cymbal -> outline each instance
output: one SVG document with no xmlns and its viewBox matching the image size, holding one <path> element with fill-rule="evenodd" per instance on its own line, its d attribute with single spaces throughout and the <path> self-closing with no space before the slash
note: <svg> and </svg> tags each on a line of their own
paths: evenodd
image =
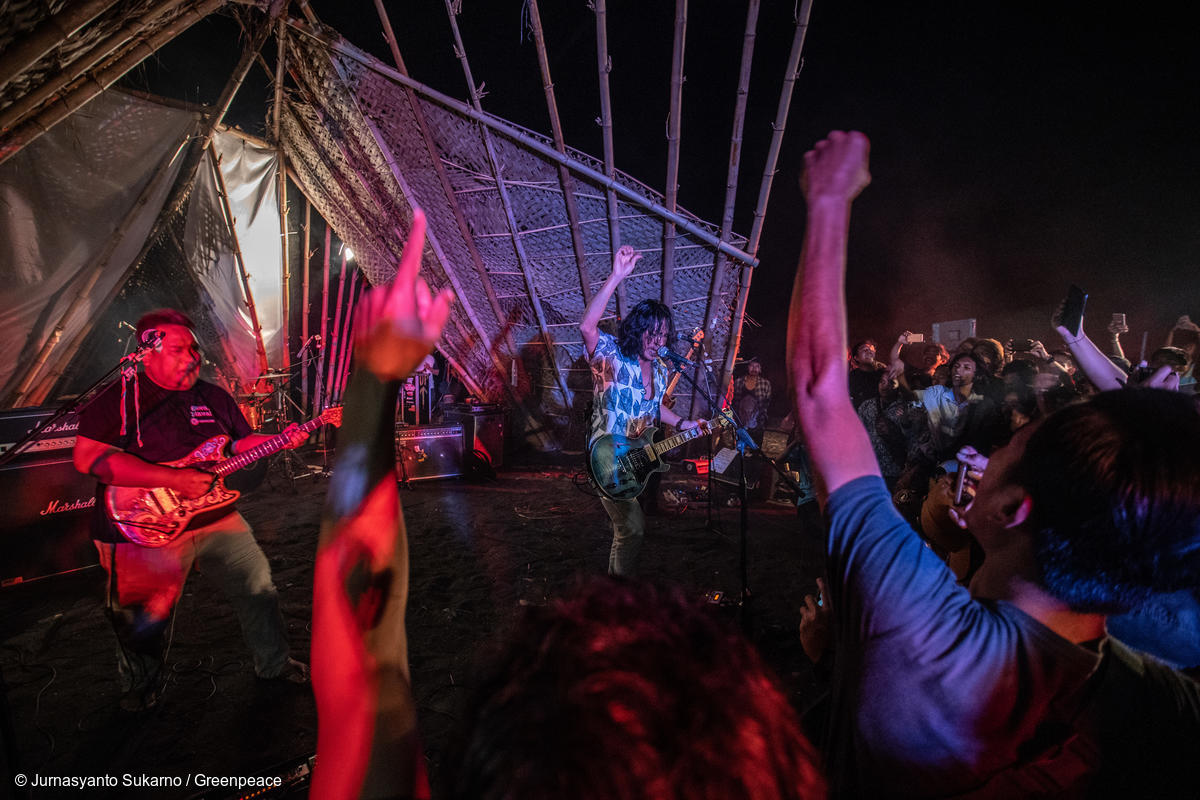
<svg viewBox="0 0 1200 800">
<path fill-rule="evenodd" d="M 254 380 L 271 380 L 292 378 L 291 372 L 277 371 L 279 372 L 267 372 L 255 378 Z"/>
<path fill-rule="evenodd" d="M 270 392 L 255 392 L 244 394 L 238 396 L 239 401 L 245 401 L 257 399 L 262 399 L 271 397 L 274 394 Z"/>
</svg>

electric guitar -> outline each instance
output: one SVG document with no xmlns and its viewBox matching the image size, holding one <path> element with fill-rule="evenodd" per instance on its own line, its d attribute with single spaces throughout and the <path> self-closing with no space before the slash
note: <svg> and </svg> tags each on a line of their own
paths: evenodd
<svg viewBox="0 0 1200 800">
<path fill-rule="evenodd" d="M 653 438 L 658 429 L 649 426 L 640 437 L 633 439 L 617 434 L 604 434 L 597 438 L 589 452 L 589 465 L 593 480 L 604 494 L 614 500 L 632 499 L 640 495 L 653 473 L 667 470 L 669 466 L 660 456 L 694 439 L 709 434 L 721 426 L 728 427 L 731 423 L 721 414 L 706 423 L 655 443 Z"/>
<path fill-rule="evenodd" d="M 221 458 L 232 438 L 224 434 L 211 438 L 186 457 L 162 465 L 176 468 L 187 467 L 204 469 L 216 476 L 211 488 L 202 496 L 194 498 L 181 497 L 175 490 L 163 487 L 153 488 L 108 486 L 105 492 L 105 506 L 107 514 L 121 534 L 132 543 L 148 547 L 160 547 L 168 544 L 189 528 L 195 519 L 202 515 L 211 520 L 210 512 L 229 506 L 237 500 L 241 493 L 226 486 L 224 480 L 226 476 L 284 448 L 289 444 L 290 438 L 282 433 L 250 449 L 228 458 Z M 301 432 L 310 433 L 325 424 L 342 425 L 342 407 L 334 406 L 299 426 Z"/>
</svg>

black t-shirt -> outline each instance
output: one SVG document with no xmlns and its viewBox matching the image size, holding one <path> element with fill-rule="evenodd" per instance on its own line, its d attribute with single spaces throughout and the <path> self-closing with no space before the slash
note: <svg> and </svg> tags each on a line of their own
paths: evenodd
<svg viewBox="0 0 1200 800">
<path fill-rule="evenodd" d="M 856 410 L 861 404 L 870 399 L 879 397 L 879 383 L 886 368 L 876 366 L 868 370 L 853 368 L 849 370 L 848 375 L 849 392 L 851 397 L 852 404 Z"/>
<path fill-rule="evenodd" d="M 164 463 L 183 459 L 212 437 L 227 435 L 234 442 L 253 432 L 231 395 L 216 385 L 200 380 L 191 389 L 180 391 L 164 389 L 140 372 L 137 377 L 137 393 L 133 380 L 127 383 L 125 389 L 125 430 L 123 434 L 121 409 L 122 381 L 118 380 L 109 385 L 79 413 L 79 436 L 112 445 L 152 463 Z M 124 541 L 104 515 L 103 491 L 105 487 L 102 483 L 98 490 L 93 536 L 102 541 Z M 141 445 L 137 441 L 140 426 Z"/>
</svg>

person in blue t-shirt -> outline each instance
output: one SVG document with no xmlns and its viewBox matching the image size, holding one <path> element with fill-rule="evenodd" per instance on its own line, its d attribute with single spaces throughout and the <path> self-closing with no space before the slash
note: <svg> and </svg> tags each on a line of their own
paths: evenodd
<svg viewBox="0 0 1200 800">
<path fill-rule="evenodd" d="M 799 420 L 821 483 L 830 528 L 827 545 L 827 582 L 835 651 L 827 759 L 831 789 L 837 796 L 1194 796 L 1200 764 L 1200 685 L 1151 658 L 1137 654 L 1106 634 L 1105 617 L 1134 607 L 1156 592 L 1179 590 L 1200 583 L 1200 418 L 1188 397 L 1152 388 L 1109 391 L 1025 427 L 994 455 L 972 501 L 956 513 L 987 555 L 968 588 L 957 586 L 952 574 L 893 508 L 867 436 L 847 396 L 844 286 L 850 203 L 869 182 L 867 138 L 859 133 L 834 132 L 805 156 L 804 189 L 809 207 L 804 249 L 789 312 L 788 362 Z"/>
</svg>

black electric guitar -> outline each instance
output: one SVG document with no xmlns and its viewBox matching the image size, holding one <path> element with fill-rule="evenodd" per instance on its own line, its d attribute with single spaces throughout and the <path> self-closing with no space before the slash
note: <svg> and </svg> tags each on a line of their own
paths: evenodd
<svg viewBox="0 0 1200 800">
<path fill-rule="evenodd" d="M 240 492 L 226 487 L 224 477 L 286 447 L 291 440 L 287 435 L 280 434 L 244 452 L 222 459 L 231 437 L 223 435 L 211 438 L 186 457 L 163 465 L 176 468 L 191 467 L 205 469 L 216 476 L 211 488 L 203 496 L 185 499 L 172 489 L 163 487 L 153 488 L 108 486 L 105 492 L 105 505 L 108 516 L 123 536 L 132 543 L 148 547 L 160 547 L 168 544 L 190 527 L 199 515 L 211 520 L 210 512 L 229 506 L 240 496 Z M 300 425 L 301 432 L 309 433 L 327 423 L 341 426 L 343 408 L 336 406 L 327 409 L 320 415 Z"/>
<path fill-rule="evenodd" d="M 655 443 L 653 439 L 657 431 L 655 427 L 648 427 L 641 436 L 634 439 L 616 434 L 603 434 L 591 446 L 588 456 L 592 478 L 600 490 L 611 499 L 618 500 L 632 499 L 640 495 L 653 473 L 667 470 L 669 466 L 660 456 L 694 439 L 707 435 L 719 426 L 729 426 L 729 420 L 721 415 L 705 423 Z"/>
</svg>

